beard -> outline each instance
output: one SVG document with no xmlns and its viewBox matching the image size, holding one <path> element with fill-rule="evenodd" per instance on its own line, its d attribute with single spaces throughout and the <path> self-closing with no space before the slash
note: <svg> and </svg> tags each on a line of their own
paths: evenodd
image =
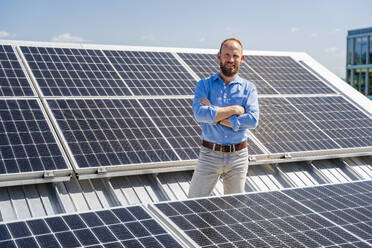
<svg viewBox="0 0 372 248">
<path fill-rule="evenodd" d="M 235 65 L 231 67 L 227 67 L 228 62 L 224 63 L 224 65 L 221 61 L 220 64 L 220 68 L 223 74 L 224 75 L 228 77 L 230 77 L 236 75 L 238 73 L 240 65 L 238 64 Z"/>
</svg>

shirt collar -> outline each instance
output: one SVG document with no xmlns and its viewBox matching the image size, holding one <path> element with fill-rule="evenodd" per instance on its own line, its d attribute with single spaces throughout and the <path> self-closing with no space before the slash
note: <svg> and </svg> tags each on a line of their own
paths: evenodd
<svg viewBox="0 0 372 248">
<path fill-rule="evenodd" d="M 242 81 L 241 77 L 237 74 L 232 82 L 228 83 L 230 84 L 239 83 L 237 84 L 242 84 L 242 82 L 240 81 Z M 213 78 L 213 81 L 221 80 L 223 83 L 224 81 L 221 77 L 218 71 L 215 75 L 214 73 L 212 80 Z"/>
</svg>

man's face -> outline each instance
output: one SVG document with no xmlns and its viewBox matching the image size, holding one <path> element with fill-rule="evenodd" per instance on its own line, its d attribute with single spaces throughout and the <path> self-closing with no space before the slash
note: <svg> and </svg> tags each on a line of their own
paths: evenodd
<svg viewBox="0 0 372 248">
<path fill-rule="evenodd" d="M 220 68 L 224 76 L 231 77 L 237 74 L 240 66 L 244 58 L 242 54 L 241 46 L 240 46 L 238 42 L 232 40 L 228 40 L 230 41 L 225 42 L 221 50 L 218 54 L 218 58 L 220 62 Z"/>
</svg>

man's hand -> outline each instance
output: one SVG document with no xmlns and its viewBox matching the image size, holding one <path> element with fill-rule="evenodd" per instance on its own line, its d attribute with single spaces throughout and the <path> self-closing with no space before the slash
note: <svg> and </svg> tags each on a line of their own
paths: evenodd
<svg viewBox="0 0 372 248">
<path fill-rule="evenodd" d="M 206 106 L 212 106 L 212 105 L 208 99 L 206 98 L 201 98 L 198 100 L 201 105 Z"/>
<path fill-rule="evenodd" d="M 233 105 L 232 107 L 236 108 L 235 109 L 236 115 L 241 115 L 245 113 L 245 111 L 244 107 L 243 107 L 239 105 Z"/>
</svg>

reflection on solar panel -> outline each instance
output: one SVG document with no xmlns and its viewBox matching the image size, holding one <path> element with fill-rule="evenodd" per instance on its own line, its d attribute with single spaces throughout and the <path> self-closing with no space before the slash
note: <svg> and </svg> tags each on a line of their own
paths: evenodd
<svg viewBox="0 0 372 248">
<path fill-rule="evenodd" d="M 299 189 L 287 190 L 283 192 L 292 198 L 300 202 L 314 211 L 357 236 L 368 242 L 372 246 L 372 181 L 365 181 L 351 184 L 330 185 L 322 187 L 315 187 Z M 329 230 L 323 230 L 324 234 L 327 235 Z"/>
<path fill-rule="evenodd" d="M 171 53 L 161 52 L 122 51 L 103 51 L 135 95 L 192 95 L 195 87 L 195 80 L 177 60 Z"/>
<path fill-rule="evenodd" d="M 201 130 L 199 123 L 194 120 L 192 112 L 192 99 L 140 99 L 139 101 L 152 118 L 161 131 L 174 149 L 183 160 L 193 159 L 197 159 L 201 142 L 200 138 Z"/>
<path fill-rule="evenodd" d="M 0 45 L 0 96 L 35 96 L 28 81 L 14 52 L 12 47 L 8 45 Z"/>
<path fill-rule="evenodd" d="M 50 170 L 69 169 L 63 157 L 54 137 L 37 100 L 34 99 L 30 100 L 25 99 L 13 100 L 3 100 L 0 100 L 0 174 L 5 174 L 31 172 Z"/>
<path fill-rule="evenodd" d="M 209 77 L 219 71 L 219 63 L 217 59 L 217 55 L 213 54 L 207 54 L 185 53 L 177 53 L 190 67 L 200 78 L 205 78 Z M 249 80 L 255 84 L 257 88 L 258 94 L 278 94 L 278 92 L 265 82 L 259 75 L 254 72 L 244 63 L 240 65 L 239 75 L 243 78 Z"/>
<path fill-rule="evenodd" d="M 77 163 L 80 168 L 88 167 L 158 162 L 178 160 L 178 158 L 155 126 L 135 99 L 73 99 L 69 100 L 47 100 L 48 104 L 71 151 Z"/>
<path fill-rule="evenodd" d="M 340 148 L 332 140 L 295 108 L 285 99 L 281 98 L 259 98 L 260 112 L 260 125 L 254 130 L 251 131 L 269 151 L 273 153 L 292 152 L 317 150 L 334 149 Z"/>
<path fill-rule="evenodd" d="M 321 97 L 299 98 L 289 98 L 288 100 L 293 104 L 313 122 L 325 132 L 329 136 L 343 148 L 360 147 L 365 147 L 372 146 L 372 119 L 368 117 L 341 97 L 335 96 L 337 97 Z"/>
<path fill-rule="evenodd" d="M 133 206 L 135 207 L 119 208 L 108 210 L 43 218 L 0 224 L 0 247 L 32 247 L 102 247 L 131 247 L 147 247 L 151 248 L 156 247 L 182 247 L 173 237 L 140 206 Z"/>
<path fill-rule="evenodd" d="M 327 86 L 290 57 L 284 56 L 250 56 L 246 56 L 245 62 L 276 90 L 282 94 L 316 94 L 335 93 L 332 89 Z"/>
<path fill-rule="evenodd" d="M 60 48 L 30 47 L 20 47 L 44 96 L 122 96 L 131 95 L 128 89 L 100 50 Z"/>
<path fill-rule="evenodd" d="M 324 187 L 320 186 L 307 189 L 299 189 L 240 195 L 226 196 L 216 198 L 189 200 L 181 202 L 172 202 L 155 204 L 155 206 L 189 237 L 202 247 L 329 247 L 345 247 L 370 247 L 366 242 L 371 245 L 372 235 L 370 231 L 372 227 L 371 217 L 372 213 L 372 181 L 361 183 L 340 185 L 333 185 Z M 337 214 L 343 221 L 342 226 L 335 222 Z M 364 203 L 361 207 L 354 207 L 360 202 Z M 317 213 L 320 207 L 323 212 Z M 326 203 L 331 199 L 331 205 Z M 291 197 L 297 198 L 299 202 Z"/>
</svg>

